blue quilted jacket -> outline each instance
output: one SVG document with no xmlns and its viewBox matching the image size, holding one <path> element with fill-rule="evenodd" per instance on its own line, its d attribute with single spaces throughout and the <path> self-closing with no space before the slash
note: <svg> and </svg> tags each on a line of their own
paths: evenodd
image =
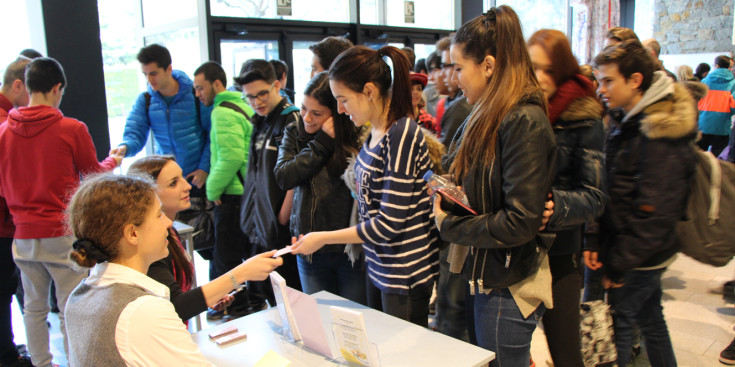
<svg viewBox="0 0 735 367">
<path fill-rule="evenodd" d="M 200 104 L 201 121 L 198 115 L 195 103 L 200 103 L 195 97 L 192 90 L 194 82 L 183 72 L 174 69 L 172 75 L 179 85 L 179 91 L 175 96 L 169 107 L 161 95 L 147 86 L 148 92 L 151 96 L 150 105 L 146 114 L 145 92 L 139 95 L 127 120 L 121 145 L 127 145 L 126 157 L 135 156 L 145 145 L 149 130 L 152 130 L 155 141 L 155 154 L 173 154 L 181 167 L 185 176 L 197 169 L 209 172 L 210 168 L 210 149 L 209 134 L 211 123 L 210 119 L 212 108 Z"/>
</svg>

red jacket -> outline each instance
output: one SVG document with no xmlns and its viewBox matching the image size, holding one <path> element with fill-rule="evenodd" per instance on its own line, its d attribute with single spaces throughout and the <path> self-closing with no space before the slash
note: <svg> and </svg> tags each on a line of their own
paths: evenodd
<svg viewBox="0 0 735 367">
<path fill-rule="evenodd" d="M 114 158 L 109 157 L 99 164 L 96 159 L 96 152 L 90 135 L 85 124 L 77 120 L 64 117 L 60 110 L 47 106 L 41 105 L 30 107 L 23 107 L 11 110 L 6 123 L 0 126 L 0 196 L 5 197 L 16 227 L 15 239 L 51 238 L 67 235 L 64 224 L 64 212 L 70 197 L 80 182 L 80 175 L 101 171 L 112 170 L 115 166 Z"/>
<path fill-rule="evenodd" d="M 0 197 L 0 238 L 13 238 L 15 228 L 5 200 L 1 195 Z M 13 108 L 13 104 L 2 94 L 0 92 L 0 125 L 4 124 L 4 123 L 7 118 L 8 112 Z"/>
</svg>

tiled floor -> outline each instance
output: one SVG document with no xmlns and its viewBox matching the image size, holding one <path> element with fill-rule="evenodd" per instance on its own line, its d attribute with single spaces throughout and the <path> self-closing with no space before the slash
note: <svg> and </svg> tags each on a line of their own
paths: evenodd
<svg viewBox="0 0 735 367">
<path fill-rule="evenodd" d="M 735 298 L 723 296 L 720 292 L 722 283 L 735 277 L 735 261 L 722 268 L 716 268 L 699 263 L 681 254 L 677 259 L 664 274 L 662 283 L 664 288 L 663 304 L 665 316 L 679 366 L 696 367 L 725 366 L 718 361 L 719 353 L 735 338 Z M 539 329 L 534 333 L 531 354 L 538 367 L 547 367 L 550 359 L 543 330 Z M 649 366 L 645 353 L 636 360 L 635 366 Z"/>
<path fill-rule="evenodd" d="M 719 352 L 729 344 L 735 336 L 735 298 L 727 297 L 715 292 L 725 281 L 735 278 L 735 261 L 723 268 L 716 268 L 701 264 L 681 254 L 664 275 L 664 311 L 674 346 L 679 365 L 691 367 L 724 366 L 718 362 Z M 58 326 L 58 317 L 52 313 L 49 319 L 51 323 L 51 346 L 54 356 L 54 362 L 64 367 L 67 363 L 63 351 L 63 346 Z M 543 331 L 539 327 L 534 335 L 531 354 L 538 367 L 547 367 L 549 356 Z M 13 303 L 13 323 L 16 343 L 25 343 L 25 333 L 17 303 Z M 200 258 L 196 260 L 198 279 L 205 280 L 207 263 Z M 649 366 L 644 353 L 636 362 L 635 366 Z M 208 327 L 205 320 L 203 327 Z"/>
</svg>

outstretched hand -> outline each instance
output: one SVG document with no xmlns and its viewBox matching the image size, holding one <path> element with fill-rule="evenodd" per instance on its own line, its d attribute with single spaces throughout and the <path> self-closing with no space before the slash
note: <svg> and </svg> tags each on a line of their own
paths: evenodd
<svg viewBox="0 0 735 367">
<path fill-rule="evenodd" d="M 272 271 L 276 269 L 279 266 L 283 264 L 283 258 L 275 258 L 271 257 L 277 252 L 275 250 L 259 254 L 258 254 L 248 259 L 242 264 L 235 268 L 236 271 L 240 271 L 244 273 L 244 279 L 247 281 L 253 280 L 254 281 L 261 281 L 266 279 Z"/>
<path fill-rule="evenodd" d="M 300 235 L 298 239 L 296 237 L 292 237 L 292 254 L 300 254 L 309 255 L 317 251 L 322 248 L 325 244 L 321 237 L 320 232 L 313 232 L 306 235 Z"/>
</svg>

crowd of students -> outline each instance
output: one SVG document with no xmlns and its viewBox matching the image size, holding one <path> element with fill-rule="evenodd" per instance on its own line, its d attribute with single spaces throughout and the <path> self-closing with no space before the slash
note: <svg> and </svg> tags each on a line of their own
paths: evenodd
<svg viewBox="0 0 735 367">
<path fill-rule="evenodd" d="M 563 32 L 543 29 L 524 39 L 520 20 L 511 7 L 499 6 L 462 25 L 452 36 L 438 41 L 436 51 L 413 65 L 412 54 L 388 45 L 375 50 L 332 36 L 312 46 L 312 76 L 296 108 L 293 91 L 285 91 L 286 64 L 255 59 L 246 61 L 230 89 L 222 66 L 208 61 L 194 71 L 194 80 L 174 68 L 167 48 L 156 44 L 142 48 L 137 57 L 148 83 L 127 119 L 122 143 L 100 163 L 85 124 L 64 116 L 58 108 L 67 84 L 61 65 L 51 58 L 19 58 L 8 67 L 0 91 L 0 111 L 8 111 L 0 128 L 0 197 L 4 197 L 2 263 L 19 267 L 25 292 L 24 315 L 30 360 L 16 352 L 8 319 L 0 349 L 0 365 L 51 366 L 46 323 L 50 282 L 55 282 L 65 348 L 71 365 L 209 365 L 183 327 L 189 318 L 206 311 L 209 319 L 243 316 L 276 303 L 267 275 L 276 268 L 290 286 L 308 293 L 326 290 L 427 328 L 432 294 L 436 284 L 436 330 L 497 353 L 490 365 L 529 366 L 531 337 L 541 319 L 554 366 L 582 366 L 579 311 L 582 286 L 585 300 L 600 299 L 607 288 L 614 315 L 618 366 L 630 363 L 640 330 L 652 366 L 677 365 L 661 306 L 661 275 L 679 251 L 674 225 L 683 217 L 689 180 L 695 167 L 693 145 L 701 118 L 692 91 L 662 67 L 655 41 L 640 42 L 632 31 L 617 27 L 609 30 L 606 45 L 590 67 L 579 65 Z M 209 283 L 193 289 L 193 266 L 171 221 L 198 196 L 214 203 L 214 242 Z M 428 171 L 440 172 L 463 189 L 476 216 L 454 211 L 428 189 L 424 177 Z M 142 149 L 151 131 L 157 154 L 135 161 L 125 176 L 108 172 Z M 274 251 L 289 246 L 293 253 L 273 259 Z"/>
</svg>

